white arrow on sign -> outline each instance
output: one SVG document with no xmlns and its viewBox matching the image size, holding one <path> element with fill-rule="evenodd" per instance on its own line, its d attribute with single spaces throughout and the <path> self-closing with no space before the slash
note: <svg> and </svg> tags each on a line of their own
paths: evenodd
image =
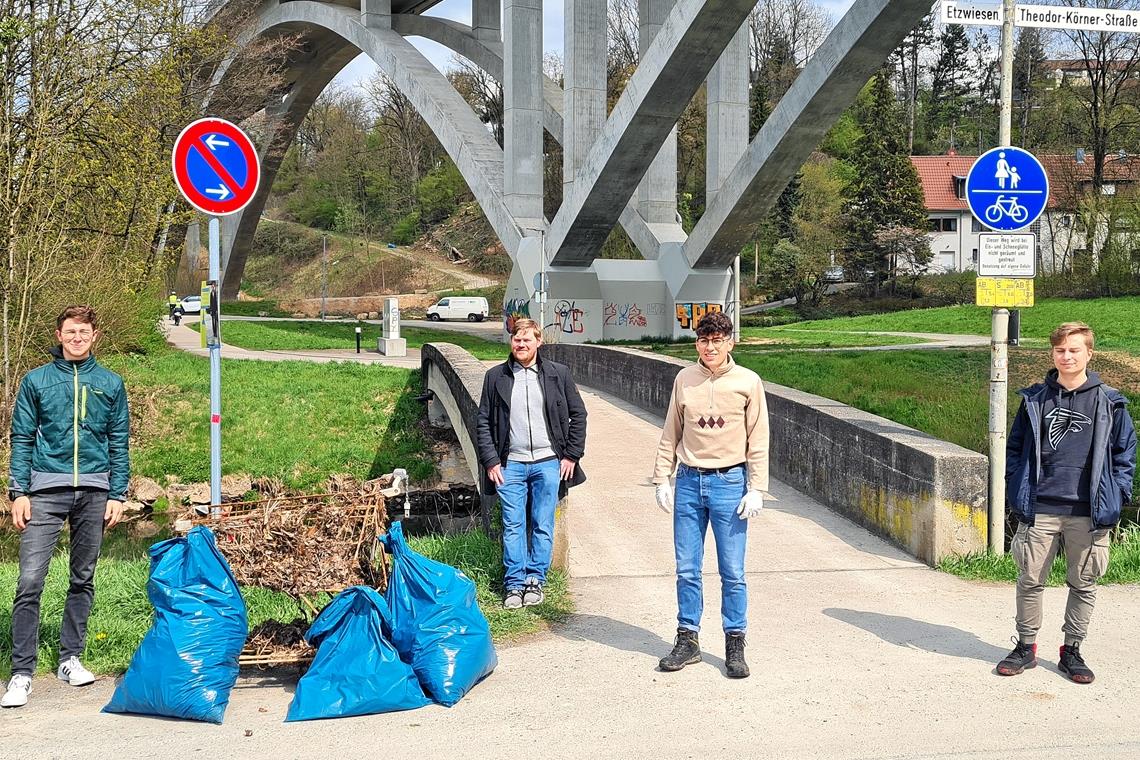
<svg viewBox="0 0 1140 760">
<path fill-rule="evenodd" d="M 218 200 L 225 200 L 231 193 L 223 183 L 216 188 L 206 188 L 204 191 L 205 193 L 218 196 Z"/>
<path fill-rule="evenodd" d="M 206 137 L 204 141 L 211 151 L 215 151 L 220 147 L 229 147 L 230 143 L 217 137 L 217 135 L 211 133 Z"/>
</svg>

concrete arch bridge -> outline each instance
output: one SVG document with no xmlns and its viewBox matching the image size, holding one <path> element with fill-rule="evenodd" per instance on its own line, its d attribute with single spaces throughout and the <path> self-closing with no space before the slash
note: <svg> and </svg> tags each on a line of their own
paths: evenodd
<svg viewBox="0 0 1140 760">
<path fill-rule="evenodd" d="M 413 104 L 461 172 L 513 262 L 503 313 L 543 318 L 550 338 L 568 342 L 690 334 L 695 321 L 707 311 L 734 310 L 738 296 L 732 263 L 789 180 L 874 71 L 929 8 L 929 0 L 856 0 L 803 70 L 756 137 L 748 141 L 748 46 L 746 20 L 755 0 L 639 0 L 640 64 L 612 111 L 606 114 L 606 0 L 564 0 L 565 74 L 562 87 L 542 75 L 542 0 L 472 0 L 472 25 L 422 15 L 440 0 L 263 0 L 234 56 L 217 70 L 214 83 L 224 92 L 242 48 L 263 36 L 300 35 L 301 43 L 287 65 L 288 89 L 267 103 L 248 104 L 244 113 L 217 114 L 239 121 L 261 116 L 263 179 L 257 197 L 242 213 L 224 218 L 222 245 L 223 295 L 236 296 L 253 235 L 284 152 L 318 95 L 345 65 L 364 51 Z M 676 204 L 676 121 L 701 85 L 708 82 L 707 211 L 689 235 L 680 227 Z M 500 82 L 504 97 L 504 148 L 499 145 L 448 81 L 406 38 L 429 38 L 470 60 Z M 543 129 L 564 145 L 563 204 L 552 220 L 543 217 Z M 618 223 L 627 231 L 644 260 L 618 261 L 598 259 L 603 242 Z"/>
</svg>

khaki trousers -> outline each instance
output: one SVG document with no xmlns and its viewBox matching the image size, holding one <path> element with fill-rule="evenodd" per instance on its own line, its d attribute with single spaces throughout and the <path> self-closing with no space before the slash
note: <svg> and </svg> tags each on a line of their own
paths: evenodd
<svg viewBox="0 0 1140 760">
<path fill-rule="evenodd" d="M 1097 581 L 1107 570 L 1109 559 L 1109 529 L 1092 531 L 1091 518 L 1038 514 L 1033 525 L 1020 524 L 1012 540 L 1011 552 L 1020 571 L 1016 589 L 1016 626 L 1019 639 L 1025 643 L 1034 643 L 1042 620 L 1042 598 L 1044 587 L 1057 552 L 1063 546 L 1067 564 L 1066 582 L 1069 588 L 1063 630 L 1065 645 L 1079 645 L 1086 636 L 1095 603 Z"/>
</svg>

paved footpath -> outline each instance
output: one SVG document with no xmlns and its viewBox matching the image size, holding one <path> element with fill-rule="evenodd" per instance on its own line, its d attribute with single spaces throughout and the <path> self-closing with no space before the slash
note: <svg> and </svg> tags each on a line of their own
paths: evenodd
<svg viewBox="0 0 1140 760">
<path fill-rule="evenodd" d="M 992 666 L 1009 649 L 1014 597 L 1011 586 L 968 583 L 932 570 L 779 482 L 772 485 L 775 499 L 750 525 L 748 575 L 751 625 L 747 653 L 753 676 L 740 682 L 725 678 L 718 610 L 719 588 L 710 546 L 706 558 L 705 661 L 677 673 L 658 673 L 655 662 L 671 647 L 675 613 L 670 521 L 654 505 L 648 477 L 661 422 L 604 395 L 585 389 L 589 423 L 586 484 L 571 491 L 571 574 L 577 612 L 564 626 L 500 649 L 499 669 L 455 707 L 302 724 L 282 724 L 293 688 L 290 681 L 244 679 L 237 684 L 223 726 L 98 713 L 115 686 L 109 677 L 80 690 L 40 677 L 28 708 L 0 712 L 0 738 L 13 757 L 101 757 L 322 758 L 365 755 L 386 758 L 976 758 L 983 759 L 1140 758 L 1140 676 L 1134 639 L 1140 627 L 1140 590 L 1130 587 L 1102 587 L 1086 653 L 1099 678 L 1089 687 L 1070 683 L 1055 668 L 1065 590 L 1047 590 L 1041 667 L 1013 679 L 995 676 Z"/>
</svg>

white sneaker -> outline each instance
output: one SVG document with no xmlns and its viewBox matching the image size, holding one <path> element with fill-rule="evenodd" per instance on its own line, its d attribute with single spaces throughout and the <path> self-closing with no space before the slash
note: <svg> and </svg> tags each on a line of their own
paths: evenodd
<svg viewBox="0 0 1140 760">
<path fill-rule="evenodd" d="M 26 705 L 30 693 L 32 689 L 32 677 L 21 674 L 16 674 L 10 680 L 6 692 L 0 700 L 0 707 L 8 708 L 15 707 L 20 707 Z"/>
<path fill-rule="evenodd" d="M 61 680 L 68 683 L 72 686 L 83 686 L 88 685 L 94 682 L 95 676 L 81 664 L 77 657 L 73 656 L 60 663 L 57 672 L 57 677 Z"/>
</svg>

